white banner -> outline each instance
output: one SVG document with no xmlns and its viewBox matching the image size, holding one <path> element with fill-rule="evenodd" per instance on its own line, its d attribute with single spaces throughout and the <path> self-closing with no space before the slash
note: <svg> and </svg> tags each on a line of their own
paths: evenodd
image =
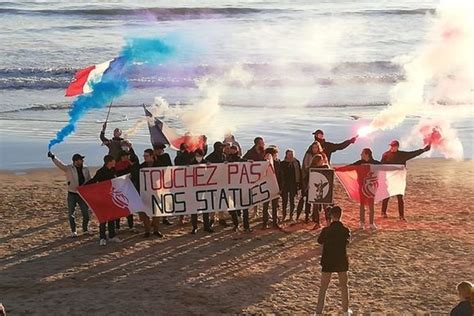
<svg viewBox="0 0 474 316">
<path fill-rule="evenodd" d="M 197 214 L 209 212 L 226 211 L 246 209 L 258 204 L 269 201 L 278 196 L 279 189 L 274 170 L 270 163 L 265 161 L 246 162 L 215 164 L 205 164 L 185 166 L 146 168 L 140 170 L 140 194 L 145 206 L 152 210 L 154 216 L 163 216 Z"/>
</svg>

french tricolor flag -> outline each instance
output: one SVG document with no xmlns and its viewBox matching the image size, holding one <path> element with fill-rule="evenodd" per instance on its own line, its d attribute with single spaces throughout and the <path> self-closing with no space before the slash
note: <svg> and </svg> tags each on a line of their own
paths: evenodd
<svg viewBox="0 0 474 316">
<path fill-rule="evenodd" d="M 103 63 L 95 65 L 90 66 L 77 72 L 74 79 L 67 88 L 65 95 L 69 97 L 92 92 L 93 90 L 93 84 L 100 82 L 104 76 L 109 74 L 113 72 L 119 73 L 122 69 L 124 65 L 124 57 L 118 57 Z"/>
</svg>

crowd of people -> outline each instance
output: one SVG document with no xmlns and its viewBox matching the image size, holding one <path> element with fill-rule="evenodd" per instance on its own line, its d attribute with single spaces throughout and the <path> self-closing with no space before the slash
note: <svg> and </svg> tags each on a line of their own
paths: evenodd
<svg viewBox="0 0 474 316">
<path fill-rule="evenodd" d="M 244 155 L 241 147 L 233 135 L 226 135 L 223 142 L 219 141 L 215 142 L 211 153 L 207 153 L 207 146 L 191 151 L 186 143 L 182 143 L 173 162 L 169 154 L 165 152 L 166 145 L 161 143 L 153 144 L 153 148 L 145 149 L 141 163 L 130 142 L 122 138 L 120 129 L 115 129 L 111 140 L 105 136 L 106 122 L 100 134 L 101 141 L 108 147 L 109 151 L 105 157 L 103 166 L 92 177 L 89 170 L 84 164 L 84 156 L 75 153 L 72 158 L 72 164 L 67 165 L 62 162 L 52 153 L 48 153 L 54 164 L 65 173 L 67 180 L 67 200 L 69 220 L 72 237 L 78 237 L 75 219 L 75 209 L 78 204 L 82 214 L 82 229 L 84 234 L 90 234 L 89 227 L 90 214 L 87 205 L 77 192 L 77 187 L 110 179 L 129 173 L 138 192 L 140 192 L 139 169 L 153 167 L 183 166 L 197 164 L 272 160 L 280 192 L 279 197 L 262 204 L 260 216 L 258 207 L 254 206 L 254 214 L 262 219 L 261 227 L 266 230 L 270 226 L 278 229 L 282 223 L 289 221 L 293 223 L 298 222 L 304 210 L 304 222 L 314 222 L 313 230 L 321 227 L 320 214 L 324 214 L 325 226 L 321 231 L 317 240 L 324 247 L 321 258 L 322 276 L 316 314 L 320 314 L 323 310 L 326 293 L 332 273 L 338 273 L 344 314 L 350 314 L 349 303 L 348 276 L 349 264 L 346 248 L 350 241 L 351 232 L 342 222 L 342 210 L 339 206 L 314 204 L 308 202 L 308 192 L 309 170 L 313 168 L 330 168 L 331 157 L 335 152 L 346 148 L 357 141 L 357 135 L 340 143 L 326 141 L 323 130 L 317 130 L 313 133 L 314 139 L 305 153 L 301 163 L 295 156 L 295 151 L 290 148 L 285 150 L 283 160 L 279 160 L 279 150 L 277 146 L 266 145 L 263 137 L 256 137 L 253 145 Z M 361 153 L 361 159 L 356 161 L 351 165 L 374 164 L 405 164 L 410 159 L 430 150 L 430 145 L 418 150 L 408 152 L 399 150 L 399 142 L 395 140 L 390 143 L 390 149 L 383 154 L 380 161 L 374 159 L 371 148 L 364 148 Z M 153 235 L 163 237 L 158 225 L 176 225 L 167 217 L 150 217 L 144 213 L 139 213 L 138 217 L 143 222 L 145 239 Z M 101 223 L 99 229 L 100 245 L 106 245 L 107 240 L 114 242 L 122 242 L 115 234 L 120 227 L 120 218 L 106 223 Z M 202 222 L 206 233 L 214 233 L 213 225 L 229 226 L 224 212 L 202 213 Z M 249 209 L 229 211 L 234 231 L 240 231 L 239 222 L 242 221 L 244 231 L 251 233 Z M 457 286 L 463 301 L 453 309 L 452 315 L 465 315 L 456 313 L 473 307 L 470 304 L 473 286 L 464 282 Z M 374 219 L 375 209 L 373 202 L 368 205 L 360 204 L 360 229 L 365 229 L 365 208 L 368 207 L 370 228 L 377 229 Z M 403 195 L 397 195 L 398 203 L 399 219 L 405 221 Z M 192 234 L 198 233 L 198 214 L 191 215 Z M 128 215 L 127 220 L 128 230 L 136 232 L 133 215 Z M 386 218 L 389 198 L 382 202 L 381 215 Z M 185 216 L 177 216 L 178 225 L 184 224 Z M 279 213 L 281 197 L 281 217 Z M 295 199 L 300 196 L 298 203 Z M 108 229 L 108 240 L 106 233 Z"/>
</svg>

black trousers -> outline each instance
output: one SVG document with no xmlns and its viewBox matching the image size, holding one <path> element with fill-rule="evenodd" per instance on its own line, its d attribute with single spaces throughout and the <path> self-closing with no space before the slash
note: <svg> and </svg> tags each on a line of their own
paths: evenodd
<svg viewBox="0 0 474 316">
<path fill-rule="evenodd" d="M 204 228 L 205 229 L 210 229 L 210 224 L 209 213 L 202 213 Z M 198 227 L 198 214 L 192 214 L 191 217 L 191 221 L 193 229 L 197 229 Z"/>
<path fill-rule="evenodd" d="M 249 221 L 249 210 L 247 209 L 245 209 L 240 212 L 242 212 L 242 216 L 243 224 L 244 229 L 248 229 L 250 228 Z M 229 211 L 229 212 L 231 216 L 234 227 L 238 227 L 239 223 L 239 217 L 238 212 L 239 214 L 240 210 L 235 210 L 237 211 Z"/>
<path fill-rule="evenodd" d="M 397 195 L 398 205 L 399 215 L 402 219 L 404 216 L 404 202 L 403 195 Z M 389 201 L 390 198 L 386 198 L 388 199 L 384 199 L 382 203 L 382 215 L 386 215 Z"/>
<path fill-rule="evenodd" d="M 126 217 L 127 219 L 128 226 L 129 228 L 133 228 L 134 227 L 134 223 L 133 214 L 131 214 Z M 121 219 L 116 219 L 115 222 L 115 227 L 117 230 L 120 229 L 120 223 Z"/>
<path fill-rule="evenodd" d="M 283 190 L 282 193 L 282 213 L 283 219 L 286 219 L 288 202 L 289 202 L 290 206 L 290 218 L 294 217 L 293 216 L 294 211 L 295 207 L 295 200 L 296 192 L 294 192 Z"/>
<path fill-rule="evenodd" d="M 273 225 L 278 225 L 278 198 L 271 200 L 272 208 L 272 215 Z M 268 224 L 269 216 L 269 215 L 268 211 L 270 202 L 265 202 L 263 205 L 263 224 Z"/>
<path fill-rule="evenodd" d="M 106 233 L 106 224 L 107 224 L 108 234 L 109 232 L 109 238 L 114 238 L 116 234 L 115 231 L 115 220 L 111 220 L 113 221 L 109 221 L 106 223 L 101 223 L 99 226 L 99 229 L 100 239 L 105 239 L 107 238 Z"/>
</svg>

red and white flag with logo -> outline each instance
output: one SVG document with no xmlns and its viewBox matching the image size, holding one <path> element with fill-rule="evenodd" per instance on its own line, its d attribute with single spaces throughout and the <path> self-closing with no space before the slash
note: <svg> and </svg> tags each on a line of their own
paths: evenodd
<svg viewBox="0 0 474 316">
<path fill-rule="evenodd" d="M 100 223 L 102 223 L 130 215 L 132 213 L 144 212 L 151 216 L 151 210 L 147 210 L 142 201 L 139 194 L 133 185 L 128 174 L 123 176 L 93 184 L 82 186 L 78 188 L 78 192 L 80 195 L 96 215 Z"/>
<path fill-rule="evenodd" d="M 364 164 L 362 165 L 352 165 L 341 167 L 336 167 L 335 170 L 337 177 L 344 187 L 350 198 L 364 204 L 368 204 L 372 202 L 378 202 L 391 196 L 398 195 L 404 195 L 406 186 L 406 169 L 404 165 L 380 165 Z"/>
</svg>

